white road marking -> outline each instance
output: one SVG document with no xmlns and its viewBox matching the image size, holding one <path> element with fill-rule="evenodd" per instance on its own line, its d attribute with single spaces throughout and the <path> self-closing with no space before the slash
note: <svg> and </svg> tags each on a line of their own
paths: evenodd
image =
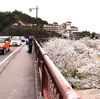
<svg viewBox="0 0 100 99">
<path fill-rule="evenodd" d="M 11 95 L 16 94 L 17 94 L 17 92 L 14 88 L 11 94 Z"/>
<path fill-rule="evenodd" d="M 17 92 L 14 88 L 11 93 L 11 94 L 7 99 L 10 99 L 11 97 L 11 95 L 18 94 L 17 93 Z"/>
<path fill-rule="evenodd" d="M 17 92 L 14 88 L 13 93 L 14 95 L 14 93 L 17 94 Z"/>
<path fill-rule="evenodd" d="M 23 78 L 20 80 L 18 80 L 14 83 L 19 83 L 24 80 L 23 79 Z"/>
<path fill-rule="evenodd" d="M 24 45 L 24 43 L 19 47 L 7 57 L 1 62 L 0 61 L 0 65 L 1 65 L 8 59 L 16 52 Z"/>
</svg>

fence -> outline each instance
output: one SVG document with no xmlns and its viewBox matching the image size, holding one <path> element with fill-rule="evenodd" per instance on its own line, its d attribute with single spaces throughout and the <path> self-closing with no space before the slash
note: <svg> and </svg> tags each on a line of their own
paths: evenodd
<svg viewBox="0 0 100 99">
<path fill-rule="evenodd" d="M 78 92 L 74 90 L 66 80 L 54 64 L 48 56 L 47 54 L 42 48 L 36 40 L 34 40 L 34 45 L 36 56 L 37 63 L 40 76 L 40 78 L 42 85 L 42 90 L 44 98 L 45 99 L 84 99 L 77 93 Z"/>
</svg>

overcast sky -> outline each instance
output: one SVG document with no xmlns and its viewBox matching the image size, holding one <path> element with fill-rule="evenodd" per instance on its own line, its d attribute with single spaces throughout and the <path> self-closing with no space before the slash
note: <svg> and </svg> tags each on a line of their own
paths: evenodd
<svg viewBox="0 0 100 99">
<path fill-rule="evenodd" d="M 22 11 L 22 13 L 25 13 L 33 17 L 37 16 L 36 15 L 36 11 L 34 10 L 31 12 L 28 11 L 29 8 L 36 8 L 37 5 L 38 7 L 38 17 L 42 19 L 43 20 L 48 21 L 48 23 L 58 22 L 58 24 L 60 24 L 64 23 L 68 21 L 70 21 L 72 22 L 72 26 L 75 26 L 79 28 L 79 31 L 87 30 L 91 32 L 93 32 L 100 33 L 100 0 L 2 0 L 0 3 L 0 11 L 2 12 L 9 11 L 11 12 L 15 10 Z"/>
</svg>

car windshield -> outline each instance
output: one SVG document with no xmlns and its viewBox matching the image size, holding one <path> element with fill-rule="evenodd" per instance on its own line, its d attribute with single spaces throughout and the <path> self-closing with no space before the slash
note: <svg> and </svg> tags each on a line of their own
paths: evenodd
<svg viewBox="0 0 100 99">
<path fill-rule="evenodd" d="M 25 39 L 25 37 L 23 36 L 21 36 L 21 39 Z"/>
<path fill-rule="evenodd" d="M 12 40 L 20 40 L 20 37 L 18 36 L 14 36 L 13 35 Z"/>
<path fill-rule="evenodd" d="M 0 38 L 0 43 L 4 43 L 5 41 L 5 39 L 4 38 Z"/>
</svg>

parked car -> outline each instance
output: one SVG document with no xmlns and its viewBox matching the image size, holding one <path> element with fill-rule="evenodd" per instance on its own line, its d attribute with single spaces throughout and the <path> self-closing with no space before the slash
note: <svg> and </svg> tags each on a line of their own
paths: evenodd
<svg viewBox="0 0 100 99">
<path fill-rule="evenodd" d="M 10 52 L 10 37 L 6 36 L 0 36 L 0 53 L 6 54 L 9 50 Z"/>
<path fill-rule="evenodd" d="M 21 41 L 23 42 L 27 41 L 26 40 L 24 36 L 21 36 Z"/>
<path fill-rule="evenodd" d="M 20 46 L 22 44 L 21 37 L 19 36 L 14 36 L 11 38 L 11 42 L 10 45 L 12 46 L 16 46 L 16 45 Z"/>
</svg>

